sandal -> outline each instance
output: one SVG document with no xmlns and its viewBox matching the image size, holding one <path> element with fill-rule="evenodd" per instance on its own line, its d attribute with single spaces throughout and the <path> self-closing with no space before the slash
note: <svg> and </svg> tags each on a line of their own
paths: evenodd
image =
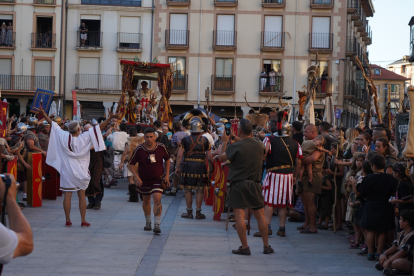
<svg viewBox="0 0 414 276">
<path fill-rule="evenodd" d="M 310 227 L 309 227 L 301 231 L 300 232 L 300 233 L 305 234 L 316 234 L 319 232 L 317 231 L 312 231 L 311 232 Z"/>
<path fill-rule="evenodd" d="M 353 243 L 355 244 L 351 244 L 349 247 L 349 249 L 359 249 L 360 244 L 358 243 Z"/>
<path fill-rule="evenodd" d="M 304 230 L 305 228 L 303 225 L 298 227 L 297 226 L 297 230 Z"/>
<path fill-rule="evenodd" d="M 375 259 L 375 254 L 369 254 L 368 252 L 367 256 L 367 260 L 372 261 L 376 260 Z"/>
<path fill-rule="evenodd" d="M 197 211 L 195 219 L 197 220 L 201 219 L 205 219 L 207 217 L 199 211 Z"/>
<path fill-rule="evenodd" d="M 318 225 L 317 228 L 321 230 L 328 230 L 328 227 L 327 227 L 323 225 Z"/>
<path fill-rule="evenodd" d="M 192 219 L 194 218 L 192 211 L 193 210 L 187 210 L 187 213 L 183 213 L 181 216 L 181 218 Z"/>
</svg>

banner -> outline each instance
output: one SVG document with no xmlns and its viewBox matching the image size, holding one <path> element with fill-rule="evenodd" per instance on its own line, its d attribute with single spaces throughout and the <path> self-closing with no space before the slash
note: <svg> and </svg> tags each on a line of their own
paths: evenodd
<svg viewBox="0 0 414 276">
<path fill-rule="evenodd" d="M 0 114 L 0 138 L 4 138 L 6 136 L 7 124 L 7 116 L 8 112 L 7 111 L 8 107 L 8 103 L 6 102 L 0 102 L 1 113 Z"/>
<path fill-rule="evenodd" d="M 42 102 L 42 106 L 46 114 L 50 111 L 49 110 L 52 100 L 54 93 L 54 91 L 41 89 L 37 89 L 32 103 L 30 108 L 30 112 L 34 113 L 38 114 L 37 113 L 34 109 L 35 108 L 39 108 Z"/>
<path fill-rule="evenodd" d="M 72 97 L 73 105 L 72 103 L 73 107 L 73 117 L 76 116 L 77 116 L 77 99 L 76 90 L 72 90 Z M 78 120 L 80 120 L 80 118 L 75 118 Z"/>
</svg>

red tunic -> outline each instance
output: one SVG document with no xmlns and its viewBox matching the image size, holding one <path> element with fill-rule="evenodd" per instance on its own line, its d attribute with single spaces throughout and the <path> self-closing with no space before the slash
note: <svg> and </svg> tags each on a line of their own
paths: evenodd
<svg viewBox="0 0 414 276">
<path fill-rule="evenodd" d="M 170 157 L 164 145 L 158 142 L 156 146 L 152 151 L 145 148 L 144 144 L 139 145 L 135 150 L 132 155 L 128 163 L 132 165 L 138 164 L 138 172 L 139 176 L 144 183 L 146 183 L 161 179 L 164 174 L 163 160 L 168 160 Z M 155 162 L 151 162 L 150 156 L 155 154 Z"/>
</svg>

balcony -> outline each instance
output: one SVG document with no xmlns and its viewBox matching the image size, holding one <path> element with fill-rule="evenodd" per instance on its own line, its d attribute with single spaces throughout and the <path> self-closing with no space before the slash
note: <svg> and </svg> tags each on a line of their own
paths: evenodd
<svg viewBox="0 0 414 276">
<path fill-rule="evenodd" d="M 191 2 L 191 0 L 166 0 L 166 4 L 169 6 L 189 6 Z"/>
<path fill-rule="evenodd" d="M 333 50 L 333 34 L 331 33 L 310 33 L 309 36 L 309 52 L 314 53 L 331 53 Z"/>
<path fill-rule="evenodd" d="M 125 33 L 119 32 L 117 35 L 118 40 L 116 41 L 118 42 L 117 49 L 118 52 L 142 52 L 142 34 L 138 33 Z"/>
<path fill-rule="evenodd" d="M 56 6 L 56 0 L 33 0 L 33 5 L 36 6 Z"/>
<path fill-rule="evenodd" d="M 282 95 L 283 89 L 283 76 L 276 76 L 272 78 L 268 76 L 264 78 L 260 77 L 259 82 L 259 94 L 262 96 L 272 96 L 277 97 L 281 95 Z"/>
<path fill-rule="evenodd" d="M 334 0 L 310 0 L 310 7 L 314 9 L 332 9 L 334 6 Z"/>
<path fill-rule="evenodd" d="M 285 33 L 283 32 L 262 32 L 261 37 L 262 35 L 261 42 L 261 51 L 264 52 L 283 52 L 285 47 Z"/>
<path fill-rule="evenodd" d="M 262 0 L 262 7 L 265 8 L 284 8 L 286 5 L 286 0 Z"/>
<path fill-rule="evenodd" d="M 357 10 L 359 5 L 359 0 L 347 0 L 347 13 L 350 14 L 357 14 Z"/>
<path fill-rule="evenodd" d="M 357 10 L 357 14 L 358 14 L 357 18 L 356 16 L 352 17 L 351 15 L 351 20 L 355 21 L 354 22 L 354 26 L 356 27 L 360 27 L 364 26 L 364 24 L 366 20 L 366 15 L 362 6 L 358 6 L 360 7 Z"/>
<path fill-rule="evenodd" d="M 14 5 L 15 4 L 15 0 L 0 0 L 0 5 L 4 4 L 7 5 Z"/>
<path fill-rule="evenodd" d="M 232 51 L 236 49 L 237 47 L 237 32 L 233 31 L 227 31 L 215 30 L 217 31 L 213 31 L 213 49 L 217 51 Z"/>
<path fill-rule="evenodd" d="M 352 36 L 348 36 L 346 42 L 346 56 L 348 57 L 352 57 L 356 54 L 357 50 L 356 50 L 358 45 L 359 45 L 358 41 L 357 41 L 356 37 Z"/>
<path fill-rule="evenodd" d="M 7 33 L 4 41 L 1 41 L 0 48 L 1 49 L 9 49 L 13 50 L 16 49 L 15 45 L 15 41 L 16 33 L 14 32 L 12 32 L 11 36 L 7 36 Z"/>
<path fill-rule="evenodd" d="M 214 5 L 217 7 L 236 7 L 238 4 L 238 0 L 214 0 Z"/>
<path fill-rule="evenodd" d="M 0 75 L 0 86 L 3 92 L 9 91 L 18 92 L 31 92 L 26 95 L 30 95 L 35 92 L 37 88 L 55 91 L 55 76 L 38 76 L 16 75 Z"/>
<path fill-rule="evenodd" d="M 184 50 L 189 48 L 189 31 L 187 30 L 166 30 L 165 33 L 165 43 L 166 49 L 173 50 Z"/>
<path fill-rule="evenodd" d="M 109 6 L 107 5 L 114 6 L 126 6 L 137 7 L 141 7 L 142 1 L 140 0 L 81 0 L 81 4 L 86 5 L 100 5 Z"/>
<path fill-rule="evenodd" d="M 212 75 L 211 79 L 212 87 L 212 94 L 215 95 L 231 95 L 235 93 L 235 86 L 236 76 L 232 75 L 225 76 L 221 75 Z"/>
<path fill-rule="evenodd" d="M 369 25 L 367 24 L 364 31 L 361 33 L 362 39 L 362 41 L 364 41 L 366 45 L 371 45 L 372 43 L 372 31 Z"/>
<path fill-rule="evenodd" d="M 409 62 L 414 62 L 414 40 L 412 41 L 411 41 L 410 45 L 410 49 L 409 54 L 410 52 Z"/>
<path fill-rule="evenodd" d="M 350 80 L 345 82 L 345 91 L 344 100 L 347 100 L 357 105 L 362 108 L 366 107 L 367 98 L 367 94 L 365 90 L 360 87 L 354 80 Z"/>
<path fill-rule="evenodd" d="M 186 94 L 188 90 L 188 75 L 181 75 L 175 74 L 173 81 L 172 94 Z"/>
<path fill-rule="evenodd" d="M 122 75 L 115 75 L 93 74 L 76 74 L 76 79 L 75 83 L 77 91 L 80 93 L 89 93 L 110 94 L 121 94 L 122 84 Z"/>
<path fill-rule="evenodd" d="M 48 33 L 47 35 L 40 33 L 32 33 L 31 36 L 31 50 L 42 50 L 40 51 L 49 50 L 56 51 L 56 34 L 54 34 Z"/>
<path fill-rule="evenodd" d="M 102 51 L 102 40 L 103 34 L 102 32 L 92 31 L 88 31 L 85 35 L 87 36 L 83 36 L 79 30 L 77 33 L 77 50 L 90 51 Z"/>
</svg>

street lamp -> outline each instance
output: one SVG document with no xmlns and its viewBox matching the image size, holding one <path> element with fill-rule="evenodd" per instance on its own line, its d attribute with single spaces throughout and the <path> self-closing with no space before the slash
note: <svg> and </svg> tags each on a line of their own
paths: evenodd
<svg viewBox="0 0 414 276">
<path fill-rule="evenodd" d="M 225 110 L 223 108 L 220 110 L 221 116 L 222 118 L 224 115 Z"/>
</svg>

